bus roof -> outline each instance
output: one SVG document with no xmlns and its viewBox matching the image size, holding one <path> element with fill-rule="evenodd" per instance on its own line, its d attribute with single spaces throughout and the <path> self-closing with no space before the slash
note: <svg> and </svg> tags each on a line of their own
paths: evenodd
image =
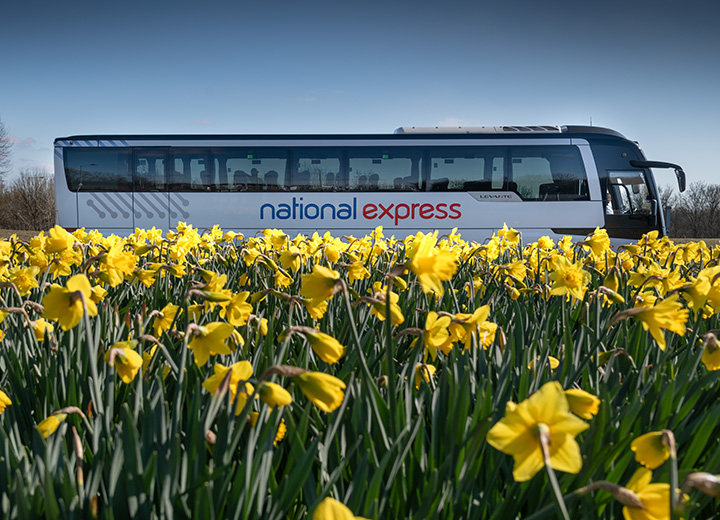
<svg viewBox="0 0 720 520">
<path fill-rule="evenodd" d="M 78 135 L 56 138 L 55 143 L 63 147 L 65 141 L 116 140 L 204 140 L 242 140 L 263 139 L 292 140 L 365 139 L 385 139 L 390 140 L 408 138 L 457 138 L 463 136 L 504 137 L 521 136 L 526 138 L 530 135 L 546 138 L 575 136 L 604 137 L 626 139 L 623 135 L 613 129 L 591 126 L 499 126 L 477 127 L 419 127 L 409 126 L 397 128 L 392 134 L 108 134 Z"/>
</svg>

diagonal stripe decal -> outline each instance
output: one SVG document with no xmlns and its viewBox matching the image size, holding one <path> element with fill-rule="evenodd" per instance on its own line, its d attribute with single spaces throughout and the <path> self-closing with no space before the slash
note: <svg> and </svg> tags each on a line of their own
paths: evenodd
<svg viewBox="0 0 720 520">
<path fill-rule="evenodd" d="M 121 198 L 105 193 L 104 195 L 106 200 L 111 204 L 122 214 L 123 218 L 129 218 L 130 214 L 122 207 L 121 207 L 116 199 Z M 115 218 L 115 215 L 110 214 Z"/>
<path fill-rule="evenodd" d="M 153 210 L 157 213 L 160 218 L 164 218 L 166 216 L 167 208 L 167 203 L 160 198 L 157 194 L 136 193 L 136 203 L 137 203 L 138 198 L 142 198 L 142 201 Z"/>
</svg>

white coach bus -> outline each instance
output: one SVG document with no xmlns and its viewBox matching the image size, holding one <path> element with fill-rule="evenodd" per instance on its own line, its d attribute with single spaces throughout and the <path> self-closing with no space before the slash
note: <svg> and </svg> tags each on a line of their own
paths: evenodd
<svg viewBox="0 0 720 520">
<path fill-rule="evenodd" d="M 685 172 L 677 165 L 646 160 L 637 144 L 611 129 L 582 126 L 496 127 L 404 127 L 385 135 L 82 135 L 55 139 L 55 178 L 57 223 L 68 229 L 83 227 L 123 235 L 140 228 L 172 229 L 180 220 L 201 229 L 217 226 L 251 235 L 264 228 L 280 228 L 291 234 L 330 230 L 334 235 L 365 234 L 379 225 L 398 237 L 438 229 L 441 233 L 457 227 L 465 239 L 482 241 L 506 223 L 532 240 L 541 236 L 586 235 L 600 226 L 616 239 L 636 239 L 653 229 L 666 234 L 666 224 L 651 168 L 674 168 L 681 192 L 685 186 Z"/>
</svg>

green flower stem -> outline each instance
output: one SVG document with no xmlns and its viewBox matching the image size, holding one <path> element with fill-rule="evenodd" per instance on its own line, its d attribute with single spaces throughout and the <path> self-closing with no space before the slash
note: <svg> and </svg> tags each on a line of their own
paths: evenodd
<svg viewBox="0 0 720 520">
<path fill-rule="evenodd" d="M 674 520 L 678 517 L 677 513 L 679 502 L 678 490 L 679 486 L 679 482 L 677 460 L 677 452 L 675 439 L 673 433 L 669 430 L 662 430 L 662 442 L 669 448 L 670 472 L 670 520 Z"/>
<path fill-rule="evenodd" d="M 362 371 L 364 375 L 363 380 L 363 384 L 367 385 L 369 391 L 374 395 L 378 394 L 378 390 L 368 366 L 364 354 L 354 318 L 353 311 L 348 292 L 347 286 L 343 281 L 343 299 L 345 303 L 348 318 L 350 322 L 352 332 L 354 341 L 361 364 Z M 371 408 L 376 416 L 377 423 L 381 431 L 382 439 L 388 439 L 382 419 L 376 406 L 372 406 Z M 389 445 L 385 447 L 390 448 Z"/>
<path fill-rule="evenodd" d="M 548 427 L 541 423 L 538 427 L 538 434 L 545 465 L 553 491 L 564 520 L 570 520 L 570 519 L 556 475 L 551 465 L 549 449 L 550 436 Z"/>
<path fill-rule="evenodd" d="M 391 421 L 391 433 L 394 437 L 398 429 L 395 423 L 398 417 L 396 412 L 397 406 L 397 398 L 395 394 L 396 380 L 393 352 L 393 345 L 391 315 L 390 305 L 391 305 L 392 276 L 388 279 L 385 300 L 385 336 L 386 372 L 388 376 L 388 382 L 387 386 Z"/>
<path fill-rule="evenodd" d="M 93 340 L 91 330 L 90 322 L 84 293 L 81 291 L 77 291 L 80 297 L 83 307 L 83 323 L 87 346 L 89 359 L 89 363 L 92 380 L 92 384 L 90 387 L 93 404 L 98 415 L 104 414 L 104 405 L 100 389 L 100 384 L 97 366 L 98 360 L 98 347 Z"/>
</svg>

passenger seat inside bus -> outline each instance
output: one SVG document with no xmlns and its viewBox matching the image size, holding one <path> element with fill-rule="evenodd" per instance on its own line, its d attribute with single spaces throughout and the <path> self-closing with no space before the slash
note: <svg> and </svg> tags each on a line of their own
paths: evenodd
<svg viewBox="0 0 720 520">
<path fill-rule="evenodd" d="M 201 185 L 201 189 L 206 191 L 210 191 L 214 188 L 214 184 L 212 183 L 210 173 L 206 170 L 202 170 L 200 173 Z"/>
<path fill-rule="evenodd" d="M 249 179 L 249 175 L 242 170 L 236 170 L 233 175 L 233 185 L 235 190 L 240 191 L 246 191 Z"/>
<path fill-rule="evenodd" d="M 419 186 L 415 178 L 411 176 L 406 177 L 399 177 L 395 178 L 393 183 L 395 190 L 414 191 L 419 191 Z"/>
<path fill-rule="evenodd" d="M 335 174 L 331 172 L 330 172 L 326 174 L 324 184 L 323 182 L 322 189 L 325 191 L 334 191 L 336 190 L 335 179 Z"/>
<path fill-rule="evenodd" d="M 297 173 L 297 180 L 295 183 L 296 189 L 300 191 L 307 191 L 310 187 L 310 172 L 307 170 Z"/>
<path fill-rule="evenodd" d="M 430 183 L 430 187 L 429 191 L 447 191 L 449 184 L 449 178 L 441 178 L 437 179 L 431 179 Z"/>
<path fill-rule="evenodd" d="M 587 186 L 585 182 L 581 182 L 580 179 L 558 179 L 551 183 L 547 183 L 539 185 L 539 200 L 587 200 Z"/>
<path fill-rule="evenodd" d="M 278 185 L 278 174 L 275 170 L 271 170 L 266 173 L 264 177 L 265 183 L 265 189 L 268 191 L 279 191 L 280 189 Z"/>
<path fill-rule="evenodd" d="M 376 191 L 379 190 L 379 175 L 377 174 L 371 174 L 368 179 L 369 184 L 368 185 L 368 189 L 372 191 Z"/>
<path fill-rule="evenodd" d="M 482 180 L 480 181 L 468 181 L 464 182 L 463 187 L 463 191 L 492 191 L 492 180 Z"/>
</svg>

